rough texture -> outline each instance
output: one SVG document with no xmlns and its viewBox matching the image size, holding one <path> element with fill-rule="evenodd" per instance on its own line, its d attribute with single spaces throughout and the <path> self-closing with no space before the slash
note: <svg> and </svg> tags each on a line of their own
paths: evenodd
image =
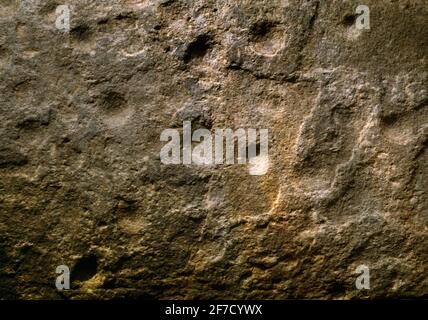
<svg viewBox="0 0 428 320">
<path fill-rule="evenodd" d="M 428 198 L 427 194 L 428 78 L 428 0 L 365 0 L 371 11 L 371 30 L 358 30 L 355 26 L 355 9 L 361 1 L 263 0 L 127 0 L 117 1 L 0 0 L 0 298 L 269 298 L 346 298 L 428 297 Z M 180 128 L 185 119 L 198 128 L 269 128 L 270 168 L 265 176 L 250 176 L 246 165 L 212 166 L 163 165 L 159 157 L 161 132 L 167 128 Z M 72 5 L 71 31 L 67 34 L 55 28 L 55 8 L 62 4 Z M 64 264 L 71 268 L 72 290 L 60 291 L 55 289 L 56 267 Z M 371 290 L 356 290 L 356 267 L 366 265 L 370 268 Z"/>
</svg>

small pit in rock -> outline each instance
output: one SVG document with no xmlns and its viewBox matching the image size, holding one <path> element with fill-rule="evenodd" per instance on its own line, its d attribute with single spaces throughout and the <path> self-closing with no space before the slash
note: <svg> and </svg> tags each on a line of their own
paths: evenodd
<svg viewBox="0 0 428 320">
<path fill-rule="evenodd" d="M 353 14 L 348 14 L 344 16 L 342 20 L 342 24 L 348 27 L 350 27 L 355 24 L 357 16 Z"/>
<path fill-rule="evenodd" d="M 208 35 L 204 34 L 199 36 L 192 42 L 191 42 L 187 48 L 183 58 L 184 62 L 187 63 L 195 59 L 202 59 L 207 53 L 211 48 L 213 44 L 212 42 L 212 38 Z"/>
<path fill-rule="evenodd" d="M 89 39 L 92 33 L 90 29 L 87 25 L 83 24 L 82 24 L 75 27 L 70 30 L 71 37 L 75 40 L 80 41 L 84 41 Z"/>
<path fill-rule="evenodd" d="M 78 260 L 71 273 L 71 278 L 72 276 L 73 281 L 83 282 L 88 280 L 95 276 L 97 272 L 98 267 L 98 263 L 97 258 L 95 255 L 88 255 L 90 256 L 85 256 Z"/>
<path fill-rule="evenodd" d="M 104 110 L 108 112 L 114 112 L 114 111 L 122 109 L 122 107 L 126 104 L 126 100 L 123 94 L 119 92 L 113 91 L 107 91 L 102 93 L 100 100 L 101 105 Z"/>
</svg>

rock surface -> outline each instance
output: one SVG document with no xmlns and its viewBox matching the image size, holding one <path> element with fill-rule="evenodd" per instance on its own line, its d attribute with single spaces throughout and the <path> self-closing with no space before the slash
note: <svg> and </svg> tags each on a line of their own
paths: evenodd
<svg viewBox="0 0 428 320">
<path fill-rule="evenodd" d="M 216 298 L 274 299 L 307 298 L 327 299 L 427 297 L 428 291 L 428 162 L 428 0 L 345 1 L 341 0 L 117 0 L 113 1 L 49 0 L 1 0 L 0 11 L 0 298 L 51 299 L 168 298 L 189 299 Z M 265 176 L 249 176 L 247 165 L 209 166 L 163 165 L 159 159 L 161 131 L 168 128 L 180 128 L 185 119 L 203 128 L 269 128 L 269 170 Z M 57 5 L 71 5 L 71 29 L 67 33 L 55 27 Z M 67 265 L 71 270 L 71 290 L 58 291 L 55 286 L 57 265 Z M 355 8 L 362 3 L 370 7 L 370 31 L 356 28 Z M 370 268 L 370 290 L 357 290 L 355 269 L 362 264 Z"/>
</svg>

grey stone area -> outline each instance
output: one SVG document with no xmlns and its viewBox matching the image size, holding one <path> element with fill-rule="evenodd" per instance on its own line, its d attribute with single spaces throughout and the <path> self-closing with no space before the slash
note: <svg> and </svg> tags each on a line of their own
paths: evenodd
<svg viewBox="0 0 428 320">
<path fill-rule="evenodd" d="M 220 298 L 267 299 L 315 298 L 327 299 L 428 297 L 428 198 L 427 194 L 428 78 L 428 0 L 330 0 L 211 0 L 118 0 L 114 1 L 40 0 L 0 0 L 0 298 L 49 299 L 171 298 L 184 299 Z M 208 166 L 163 165 L 159 159 L 161 131 L 168 128 L 180 128 L 187 119 L 197 128 L 269 128 L 269 172 L 261 177 L 248 175 L 248 165 Z M 55 28 L 57 5 L 71 5 L 71 30 L 67 33 Z M 55 287 L 57 265 L 69 265 L 72 277 L 71 290 L 58 291 Z M 360 3 L 370 7 L 370 31 L 355 28 L 355 9 Z M 356 290 L 356 269 L 360 264 L 370 267 L 370 290 Z"/>
</svg>

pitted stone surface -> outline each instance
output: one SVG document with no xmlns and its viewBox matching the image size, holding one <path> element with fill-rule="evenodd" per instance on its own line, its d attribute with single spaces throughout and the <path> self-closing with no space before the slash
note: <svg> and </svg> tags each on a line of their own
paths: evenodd
<svg viewBox="0 0 428 320">
<path fill-rule="evenodd" d="M 427 166 L 428 108 L 428 4 L 427 0 L 363 1 L 370 9 L 370 31 L 355 28 L 355 10 L 360 1 L 284 0 L 118 0 L 110 1 L 2 0 L 0 10 L 0 298 L 48 299 L 77 298 L 247 299 L 427 297 L 428 291 L 428 170 Z M 168 128 L 181 128 L 183 121 L 191 121 L 194 128 L 269 128 L 269 171 L 263 176 L 250 176 L 248 165 L 210 166 L 163 165 L 159 159 L 161 131 Z M 55 288 L 56 266 L 69 265 L 72 277 L 72 290 L 59 291 Z M 71 6 L 71 28 L 68 33 L 55 28 L 57 5 Z M 360 264 L 370 267 L 370 290 L 356 290 L 356 269 Z"/>
</svg>

